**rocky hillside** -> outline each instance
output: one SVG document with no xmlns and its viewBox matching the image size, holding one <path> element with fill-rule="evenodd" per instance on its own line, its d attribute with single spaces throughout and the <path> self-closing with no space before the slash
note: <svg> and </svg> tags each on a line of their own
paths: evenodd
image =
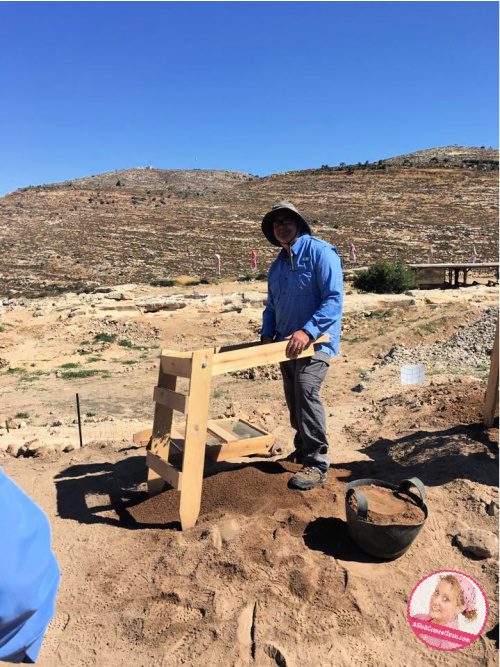
<svg viewBox="0 0 500 667">
<path fill-rule="evenodd" d="M 451 147 L 446 147 L 423 150 L 388 159 L 383 161 L 384 164 L 390 166 L 408 166 L 419 167 L 426 166 L 457 167 L 487 170 L 493 171 L 498 170 L 499 160 L 498 151 L 492 148 L 478 147 L 449 146 Z"/>
<path fill-rule="evenodd" d="M 449 147 L 429 150 L 378 162 L 291 172 L 262 177 L 223 171 L 191 170 L 129 169 L 56 184 L 24 188 L 0 199 L 0 296 L 34 295 L 63 290 L 87 289 L 100 285 L 157 280 L 181 274 L 211 278 L 212 271 L 211 255 L 216 251 L 221 255 L 223 277 L 248 274 L 250 249 L 257 248 L 259 271 L 265 270 L 277 251 L 266 242 L 260 231 L 260 218 L 279 199 L 290 199 L 308 218 L 315 234 L 335 244 L 345 256 L 350 241 L 356 244 L 360 264 L 398 256 L 411 262 L 426 261 L 428 244 L 432 241 L 435 261 L 459 261 L 465 259 L 474 243 L 481 261 L 496 260 L 498 252 L 498 151 L 480 148 Z"/>
<path fill-rule="evenodd" d="M 174 170 L 154 169 L 149 166 L 115 171 L 42 187 L 47 188 L 60 189 L 71 188 L 87 190 L 112 190 L 119 188 L 129 192 L 142 191 L 148 194 L 155 194 L 163 196 L 174 195 L 198 196 L 228 191 L 241 182 L 252 180 L 253 176 L 234 172 L 215 170 Z"/>
</svg>

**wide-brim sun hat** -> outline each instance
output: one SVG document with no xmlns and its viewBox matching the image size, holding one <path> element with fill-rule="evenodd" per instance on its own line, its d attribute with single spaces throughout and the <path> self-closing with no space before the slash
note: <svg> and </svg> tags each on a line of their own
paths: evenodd
<svg viewBox="0 0 500 667">
<path fill-rule="evenodd" d="M 280 242 L 276 239 L 273 228 L 273 217 L 280 211 L 285 210 L 291 212 L 299 224 L 299 229 L 300 233 L 306 233 L 312 236 L 312 233 L 308 223 L 298 211 L 292 203 L 285 201 L 281 201 L 272 206 L 272 208 L 264 217 L 261 225 L 262 231 L 270 243 L 276 246 L 281 246 Z"/>
</svg>

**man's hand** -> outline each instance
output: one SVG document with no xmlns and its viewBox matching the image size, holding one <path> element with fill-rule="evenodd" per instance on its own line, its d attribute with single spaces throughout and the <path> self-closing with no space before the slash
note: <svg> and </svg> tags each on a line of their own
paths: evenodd
<svg viewBox="0 0 500 667">
<path fill-rule="evenodd" d="M 298 330 L 292 334 L 289 340 L 286 350 L 286 356 L 289 358 L 294 358 L 300 354 L 310 346 L 313 341 L 306 332 L 302 330 Z"/>
</svg>

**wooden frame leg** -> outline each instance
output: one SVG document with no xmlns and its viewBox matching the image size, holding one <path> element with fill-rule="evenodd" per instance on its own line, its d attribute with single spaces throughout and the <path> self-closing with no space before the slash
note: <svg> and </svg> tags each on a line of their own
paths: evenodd
<svg viewBox="0 0 500 667">
<path fill-rule="evenodd" d="M 155 408 L 152 435 L 151 442 L 149 448 L 152 453 L 161 457 L 164 461 L 168 461 L 170 442 L 170 433 L 172 422 L 173 410 L 156 402 Z M 165 482 L 161 476 L 152 469 L 148 467 L 147 476 L 148 495 L 155 495 L 163 491 L 165 487 Z M 163 373 L 160 360 L 160 367 L 158 381 L 158 386 L 175 392 L 177 376 Z"/>
<path fill-rule="evenodd" d="M 200 511 L 208 417 L 212 371 L 213 349 L 193 351 L 189 396 L 190 406 L 187 417 L 182 470 L 182 480 L 180 504 L 180 515 L 181 525 L 183 530 L 189 529 L 195 525 Z"/>
</svg>

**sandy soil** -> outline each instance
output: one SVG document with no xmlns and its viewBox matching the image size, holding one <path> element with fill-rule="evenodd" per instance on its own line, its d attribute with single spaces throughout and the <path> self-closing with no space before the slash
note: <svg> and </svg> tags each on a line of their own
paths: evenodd
<svg viewBox="0 0 500 667">
<path fill-rule="evenodd" d="M 418 292 L 406 297 L 347 294 L 343 353 L 330 369 L 323 391 L 331 440 L 332 466 L 325 485 L 307 493 L 288 490 L 287 481 L 297 466 L 275 459 L 222 466 L 205 479 L 200 517 L 196 527 L 183 533 L 178 526 L 178 492 L 171 490 L 150 499 L 146 493 L 145 449 L 132 443 L 132 433 L 151 425 L 159 346 L 185 349 L 255 339 L 260 321 L 262 284 L 245 285 L 246 299 L 241 300 L 242 284 L 227 284 L 193 289 L 130 287 L 121 301 L 84 302 L 88 295 L 7 303 L 1 316 L 1 423 L 13 418 L 10 428 L 0 428 L 0 453 L 5 471 L 46 510 L 53 528 L 53 545 L 63 571 L 56 615 L 47 633 L 39 662 L 41 666 L 241 665 L 278 666 L 492 665 L 497 663 L 498 621 L 498 551 L 483 559 L 471 557 L 456 547 L 455 535 L 469 528 L 498 539 L 498 516 L 486 512 L 498 498 L 498 420 L 492 429 L 482 428 L 481 417 L 487 371 L 483 358 L 472 368 L 449 367 L 445 373 L 427 366 L 427 380 L 423 386 L 400 386 L 398 364 L 387 364 L 367 374 L 376 359 L 386 354 L 395 342 L 410 347 L 449 339 L 457 328 L 472 323 L 497 302 L 497 289 L 484 287 L 436 292 Z M 363 553 L 349 538 L 345 520 L 344 486 L 354 479 L 377 478 L 396 483 L 416 475 L 426 484 L 429 516 L 411 548 L 399 559 L 384 562 Z M 409 592 L 422 576 L 439 569 L 458 569 L 477 579 L 487 594 L 491 611 L 483 636 L 466 650 L 444 654 L 419 643 L 405 619 Z M 213 383 L 210 416 L 243 415 L 272 432 L 286 452 L 292 437 L 278 376 L 271 371 L 255 380 L 236 375 L 219 376 Z M 159 293 L 189 296 L 183 309 L 144 314 L 133 304 L 136 298 Z M 82 405 L 84 448 L 79 448 L 74 399 L 78 391 Z M 65 372 L 98 369 L 94 377 L 68 377 Z M 94 341 L 102 333 L 117 334 L 113 342 Z M 10 455 L 23 445 L 26 456 Z M 362 381 L 363 391 L 352 391 Z"/>
</svg>

